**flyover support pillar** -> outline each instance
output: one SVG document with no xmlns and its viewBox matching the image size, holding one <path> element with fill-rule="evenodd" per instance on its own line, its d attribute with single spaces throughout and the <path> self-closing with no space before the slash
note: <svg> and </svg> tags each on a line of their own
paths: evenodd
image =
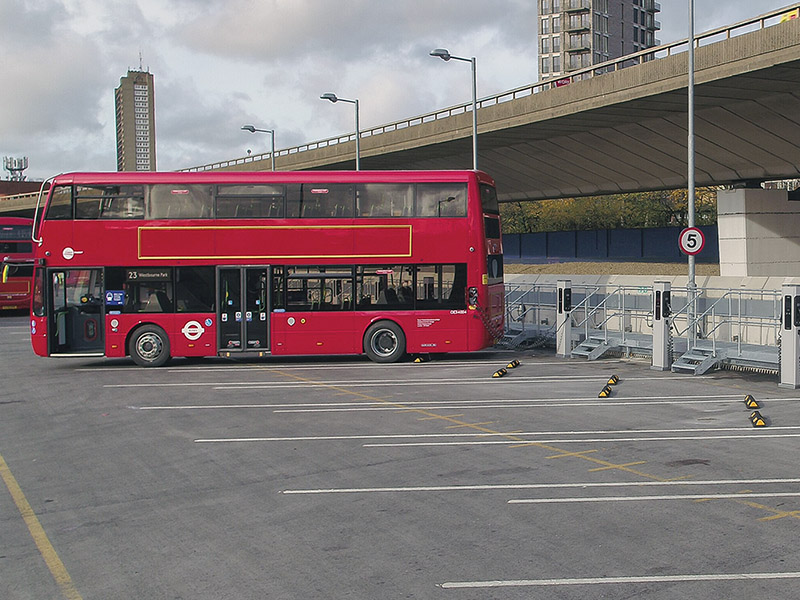
<svg viewBox="0 0 800 600">
<path fill-rule="evenodd" d="M 720 269 L 720 276 L 746 277 L 755 276 L 796 276 L 800 269 L 800 202 L 790 201 L 788 191 L 756 188 L 731 189 L 717 191 L 717 199 Z"/>
</svg>

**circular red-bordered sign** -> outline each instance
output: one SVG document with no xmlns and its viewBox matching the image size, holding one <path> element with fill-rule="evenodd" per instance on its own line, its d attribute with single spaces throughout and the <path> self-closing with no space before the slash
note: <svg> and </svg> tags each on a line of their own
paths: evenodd
<svg viewBox="0 0 800 600">
<path fill-rule="evenodd" d="M 705 243 L 704 235 L 701 230 L 695 227 L 687 227 L 680 232 L 679 239 L 679 247 L 681 252 L 688 255 L 695 255 L 702 251 Z"/>
</svg>

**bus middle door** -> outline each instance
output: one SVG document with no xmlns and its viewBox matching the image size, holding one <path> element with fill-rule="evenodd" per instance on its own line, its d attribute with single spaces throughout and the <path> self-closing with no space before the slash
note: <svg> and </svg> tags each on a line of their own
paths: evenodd
<svg viewBox="0 0 800 600">
<path fill-rule="evenodd" d="M 224 352 L 269 351 L 269 267 L 246 267 L 220 268 L 218 272 L 218 308 L 219 351 Z"/>
</svg>

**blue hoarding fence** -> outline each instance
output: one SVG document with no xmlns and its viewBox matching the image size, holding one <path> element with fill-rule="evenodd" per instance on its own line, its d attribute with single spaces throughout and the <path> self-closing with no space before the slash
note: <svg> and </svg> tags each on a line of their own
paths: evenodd
<svg viewBox="0 0 800 600">
<path fill-rule="evenodd" d="M 679 251 L 678 238 L 683 227 L 663 227 L 659 228 L 611 229 L 510 234 L 503 234 L 504 253 L 506 261 L 543 262 L 566 260 L 597 261 L 601 260 L 618 261 L 638 260 L 660 262 L 683 262 L 687 258 Z M 716 225 L 698 227 L 705 236 L 705 248 L 696 257 L 697 262 L 710 263 L 719 263 L 718 229 Z"/>
</svg>

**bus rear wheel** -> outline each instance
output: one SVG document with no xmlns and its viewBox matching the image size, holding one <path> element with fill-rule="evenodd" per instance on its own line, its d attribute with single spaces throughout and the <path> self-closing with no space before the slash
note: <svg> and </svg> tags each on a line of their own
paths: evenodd
<svg viewBox="0 0 800 600">
<path fill-rule="evenodd" d="M 129 341 L 129 353 L 132 359 L 137 365 L 145 367 L 156 367 L 164 365 L 170 357 L 170 346 L 169 339 L 166 333 L 162 328 L 155 325 L 145 325 L 135 330 Z"/>
<path fill-rule="evenodd" d="M 364 350 L 367 355 L 372 361 L 380 363 L 389 363 L 396 362 L 402 358 L 405 354 L 406 346 L 406 341 L 405 336 L 401 328 L 396 324 L 390 321 L 380 321 L 371 325 L 367 330 L 364 337 Z"/>
</svg>

